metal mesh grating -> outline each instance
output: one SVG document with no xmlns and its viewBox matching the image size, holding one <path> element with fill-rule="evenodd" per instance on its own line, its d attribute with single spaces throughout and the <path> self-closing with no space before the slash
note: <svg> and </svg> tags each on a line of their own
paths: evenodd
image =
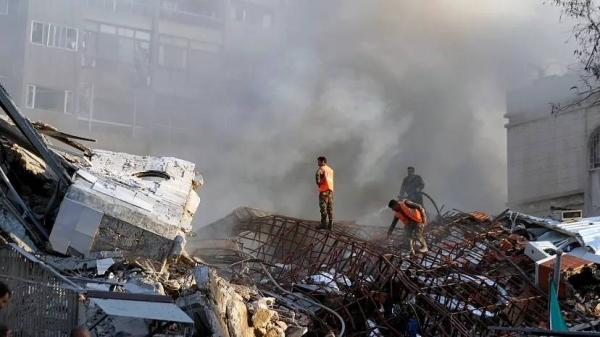
<svg viewBox="0 0 600 337">
<path fill-rule="evenodd" d="M 460 213 L 445 217 L 441 223 L 427 225 L 426 234 L 432 251 L 419 259 L 404 258 L 405 240 L 401 229 L 393 233 L 395 244 L 392 248 L 369 239 L 378 236 L 387 228 L 372 228 L 349 225 L 337 225 L 331 233 L 315 230 L 317 223 L 277 215 L 244 219 L 235 226 L 234 231 L 244 250 L 269 265 L 272 277 L 285 288 L 300 291 L 311 297 L 324 301 L 345 320 L 347 336 L 363 336 L 375 332 L 366 322 L 371 321 L 387 336 L 404 336 L 407 318 L 417 316 L 422 336 L 440 336 L 451 337 L 496 335 L 487 330 L 487 326 L 537 326 L 547 320 L 546 309 L 548 305 L 546 295 L 525 278 L 522 270 L 508 262 L 508 257 L 498 254 L 489 237 L 504 235 L 502 231 L 493 231 L 488 221 L 480 221 L 475 215 Z M 323 271 L 334 276 L 341 291 L 334 296 L 327 289 L 328 285 L 312 284 L 301 287 L 306 277 Z M 263 288 L 275 291 L 265 280 L 265 275 L 257 263 L 251 262 L 247 266 L 249 276 Z M 335 328 L 337 322 L 325 312 L 318 315 Z"/>
<path fill-rule="evenodd" d="M 66 337 L 78 322 L 78 294 L 65 286 L 64 278 L 50 272 L 46 267 L 30 257 L 23 254 L 13 247 L 7 245 L 0 248 L 0 280 L 8 285 L 13 292 L 13 296 L 6 309 L 0 310 L 0 321 L 11 328 L 15 337 L 35 336 L 54 337 Z"/>
</svg>

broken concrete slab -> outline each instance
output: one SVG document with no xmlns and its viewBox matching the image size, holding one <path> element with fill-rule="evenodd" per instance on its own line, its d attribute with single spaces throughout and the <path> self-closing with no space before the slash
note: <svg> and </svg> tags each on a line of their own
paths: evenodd
<svg viewBox="0 0 600 337">
<path fill-rule="evenodd" d="M 158 260 L 164 260 L 170 255 L 175 238 L 184 236 L 191 228 L 191 217 L 198 206 L 199 199 L 193 187 L 195 175 L 194 164 L 174 158 L 143 157 L 126 154 L 95 150 L 89 167 L 82 173 L 75 176 L 74 183 L 70 186 L 62 203 L 52 231 L 50 235 L 50 242 L 56 251 L 66 253 L 69 247 L 85 255 L 96 251 L 120 249 L 128 257 L 143 256 Z"/>
<path fill-rule="evenodd" d="M 90 160 L 70 156 L 57 150 L 50 150 L 44 146 L 32 145 L 27 141 L 48 141 L 30 127 L 28 137 L 11 137 L 0 141 L 4 155 L 5 170 L 9 187 L 14 185 L 10 180 L 19 181 L 17 187 L 5 199 L 22 213 L 25 234 L 18 230 L 12 231 L 23 241 L 30 239 L 39 246 L 45 245 L 48 237 L 54 251 L 64 254 L 78 253 L 87 255 L 96 251 L 120 249 L 128 256 L 144 256 L 163 261 L 169 254 L 174 239 L 190 231 L 192 219 L 200 201 L 196 189 L 204 183 L 202 177 L 195 172 L 195 164 L 176 158 L 163 158 L 143 156 L 100 150 L 89 150 Z M 32 125 L 21 116 L 15 115 L 18 120 L 14 122 L 21 128 Z M 9 123 L 3 122 L 4 133 L 12 130 L 17 134 L 17 128 Z M 53 132 L 59 132 L 46 125 L 38 123 Z M 57 161 L 64 166 L 59 169 L 55 166 Z M 68 135 L 61 133 L 61 138 Z"/>
</svg>

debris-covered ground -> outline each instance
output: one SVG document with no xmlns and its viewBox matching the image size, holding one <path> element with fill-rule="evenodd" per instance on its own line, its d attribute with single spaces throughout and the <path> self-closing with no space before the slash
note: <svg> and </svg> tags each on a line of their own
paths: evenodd
<svg viewBox="0 0 600 337">
<path fill-rule="evenodd" d="M 397 228 L 390 240 L 385 237 L 386 228 L 365 226 L 350 222 L 336 223 L 333 231 L 317 231 L 318 222 L 296 219 L 253 208 L 240 208 L 218 222 L 191 233 L 191 222 L 200 201 L 197 191 L 203 182 L 193 163 L 174 158 L 156 158 L 89 149 L 78 141 L 91 141 L 61 132 L 42 122 L 31 123 L 19 113 L 1 89 L 0 104 L 9 117 L 0 120 L 0 279 L 15 292 L 11 304 L 0 312 L 0 320 L 11 326 L 17 336 L 65 336 L 75 325 L 84 324 L 98 336 L 111 336 L 124 329 L 136 336 L 461 336 L 523 335 L 522 328 L 549 329 L 548 279 L 552 273 L 557 249 L 564 251 L 559 295 L 563 318 L 571 331 L 594 331 L 600 321 L 600 283 L 597 278 L 599 218 L 574 220 L 566 224 L 507 211 L 492 219 L 487 214 L 455 212 L 438 215 L 425 229 L 430 252 L 417 257 L 409 257 L 402 228 Z M 70 146 L 69 152 L 52 144 L 50 139 Z M 511 330 L 501 332 L 494 327 Z"/>
<path fill-rule="evenodd" d="M 383 239 L 387 228 L 361 226 L 351 223 L 338 224 L 332 232 L 314 230 L 318 223 L 271 214 L 263 211 L 242 207 L 223 220 L 201 230 L 195 239 L 190 240 L 189 246 L 198 246 L 193 254 L 216 264 L 238 260 L 243 262 L 234 278 L 236 282 L 255 285 L 278 296 L 282 300 L 292 301 L 305 308 L 323 323 L 322 328 L 329 327 L 338 334 L 343 328 L 348 336 L 403 336 L 415 325 L 423 336 L 459 336 L 498 335 L 488 327 L 548 328 L 548 284 L 536 279 L 536 263 L 525 253 L 525 246 L 538 227 L 532 218 L 508 211 L 494 219 L 482 213 L 448 212 L 426 227 L 426 235 L 431 251 L 416 258 L 409 258 L 402 230 L 396 230 L 390 240 Z M 563 256 L 563 287 L 567 292 L 561 296 L 563 313 L 569 327 L 574 331 L 594 330 L 596 325 L 597 288 L 600 284 L 595 275 L 595 263 L 573 256 L 567 261 L 568 253 Z M 236 240 L 244 254 L 232 255 L 232 237 Z M 315 300 L 336 312 L 342 319 L 309 301 Z M 515 220 L 527 223 L 527 228 L 514 226 Z M 308 334 L 316 336 L 326 333 L 326 329 Z M 504 335 L 523 335 L 518 330 Z"/>
</svg>

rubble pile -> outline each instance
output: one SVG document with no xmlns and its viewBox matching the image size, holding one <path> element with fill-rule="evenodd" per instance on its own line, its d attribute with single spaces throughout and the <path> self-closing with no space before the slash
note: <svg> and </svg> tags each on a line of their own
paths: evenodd
<svg viewBox="0 0 600 337">
<path fill-rule="evenodd" d="M 160 158 L 90 149 L 77 141 L 93 140 L 66 134 L 43 122 L 31 122 L 21 114 L 4 90 L 0 86 L 0 105 L 8 115 L 0 117 L 0 278 L 13 290 L 14 299 L 8 308 L 0 312 L 0 320 L 12 328 L 15 336 L 66 335 L 77 325 L 84 324 L 97 336 L 112 336 L 119 331 L 126 331 L 136 336 L 302 336 L 312 323 L 308 316 L 260 292 L 256 287 L 232 284 L 216 275 L 214 268 L 186 252 L 186 236 L 191 230 L 192 219 L 200 201 L 196 190 L 203 184 L 202 176 L 196 173 L 194 164 L 177 158 Z M 59 148 L 50 142 L 50 138 L 72 147 L 75 151 Z"/>
<path fill-rule="evenodd" d="M 537 218 L 515 212 L 508 211 L 498 217 L 497 224 L 503 228 L 506 234 L 500 246 L 505 250 L 510 259 L 528 274 L 546 292 L 548 285 L 544 278 L 555 261 L 556 252 L 559 248 L 564 252 L 561 270 L 561 289 L 559 297 L 564 299 L 563 309 L 569 309 L 576 313 L 576 317 L 587 316 L 588 322 L 578 324 L 572 313 L 567 313 L 567 317 L 574 320 L 573 325 L 577 327 L 576 331 L 589 327 L 589 323 L 597 326 L 600 322 L 600 275 L 596 263 L 600 261 L 594 243 L 594 238 L 598 232 L 597 222 L 600 218 L 575 219 L 564 223 L 549 218 L 545 219 Z"/>
<path fill-rule="evenodd" d="M 347 335 L 403 336 L 413 320 L 424 336 L 468 336 L 494 334 L 487 327 L 548 328 L 548 294 L 535 278 L 535 263 L 524 253 L 526 244 L 532 239 L 524 230 L 511 230 L 506 224 L 509 211 L 494 219 L 479 212 L 468 213 L 454 212 L 445 214 L 426 227 L 425 233 L 431 252 L 416 258 L 409 258 L 402 229 L 395 231 L 390 241 L 381 239 L 388 228 L 361 226 L 351 222 L 337 224 L 332 232 L 315 230 L 319 223 L 260 212 L 236 210 L 237 214 L 246 214 L 235 223 L 225 227 L 221 221 L 200 230 L 197 237 L 203 237 L 204 229 L 213 242 L 217 242 L 218 232 L 224 238 L 235 237 L 246 258 L 241 269 L 252 280 L 243 279 L 278 298 L 295 301 L 325 323 L 318 332 L 309 331 L 308 335 L 325 335 L 328 327 L 339 333 L 343 326 L 337 318 L 315 302 L 333 310 L 342 317 Z M 587 290 L 586 310 L 577 307 L 572 299 L 562 301 L 563 312 L 569 328 L 576 330 L 589 330 L 599 322 L 592 321 L 589 311 L 595 308 L 589 285 L 579 285 Z M 577 269 L 564 279 L 570 282 L 582 277 L 582 269 Z M 196 249 L 195 254 L 202 258 L 204 249 Z M 516 330 L 503 335 L 520 335 Z M 600 285 L 595 279 L 593 285 Z"/>
<path fill-rule="evenodd" d="M 332 231 L 317 231 L 318 223 L 247 207 L 239 208 L 225 218 L 194 233 L 190 224 L 200 201 L 196 190 L 204 183 L 193 163 L 175 158 L 159 158 L 88 149 L 77 140 L 91 141 L 61 132 L 42 122 L 32 123 L 21 115 L 5 92 L 0 89 L 0 105 L 10 117 L 0 121 L 0 279 L 14 290 L 14 299 L 8 308 L 0 311 L 0 319 L 16 330 L 16 336 L 65 335 L 77 324 L 84 324 L 98 336 L 111 336 L 124 329 L 135 336 L 235 336 L 251 337 L 342 336 L 477 336 L 498 335 L 490 328 L 507 328 L 503 336 L 521 335 L 520 328 L 550 328 L 548 291 L 557 255 L 561 257 L 558 296 L 566 324 L 571 331 L 594 331 L 600 323 L 600 275 L 598 271 L 600 218 L 559 221 L 535 218 L 508 210 L 494 218 L 479 212 L 446 212 L 424 228 L 430 251 L 419 256 L 409 256 L 404 231 L 399 227 L 388 240 L 385 228 L 365 226 L 350 222 L 337 222 Z M 49 138 L 68 145 L 80 152 L 60 151 Z"/>
</svg>

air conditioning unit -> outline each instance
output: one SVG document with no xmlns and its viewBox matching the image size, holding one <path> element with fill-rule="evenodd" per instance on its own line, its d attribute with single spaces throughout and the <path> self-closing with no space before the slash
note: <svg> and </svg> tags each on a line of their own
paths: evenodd
<svg viewBox="0 0 600 337">
<path fill-rule="evenodd" d="M 557 221 L 563 222 L 567 222 L 576 221 L 582 218 L 583 214 L 582 210 L 552 210 L 552 218 Z"/>
</svg>

